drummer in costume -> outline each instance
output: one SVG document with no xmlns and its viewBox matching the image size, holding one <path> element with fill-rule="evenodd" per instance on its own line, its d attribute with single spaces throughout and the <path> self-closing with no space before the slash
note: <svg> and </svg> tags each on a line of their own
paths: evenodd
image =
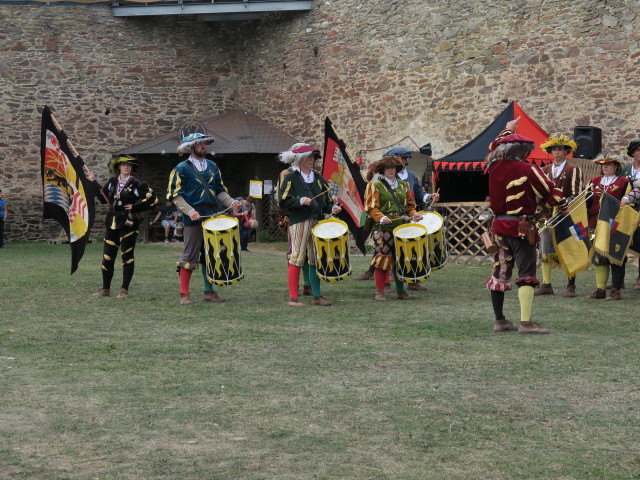
<svg viewBox="0 0 640 480">
<path fill-rule="evenodd" d="M 594 163 L 601 165 L 602 175 L 592 178 L 589 187 L 594 194 L 587 202 L 589 222 L 589 231 L 595 231 L 598 220 L 602 195 L 606 193 L 620 200 L 630 191 L 631 185 L 626 177 L 620 175 L 624 161 L 620 156 L 603 152 L 594 159 Z M 624 281 L 625 265 L 616 265 L 612 263 L 605 257 L 594 252 L 591 263 L 595 265 L 596 285 L 596 291 L 586 298 L 592 299 L 621 300 L 620 290 Z M 609 267 L 611 271 L 612 287 L 609 296 L 606 295 L 606 289 L 609 276 Z"/>
<path fill-rule="evenodd" d="M 303 280 L 303 295 L 308 296 L 312 295 L 311 283 L 309 277 L 309 268 L 302 268 Z M 279 174 L 279 178 L 277 184 L 276 183 L 275 196 L 276 201 L 279 205 L 279 191 L 285 177 L 295 169 L 291 165 Z M 284 222 L 285 226 L 288 243 L 288 250 L 286 254 L 287 262 L 291 251 L 291 245 L 288 228 L 289 222 L 289 217 L 284 211 L 282 221 Z M 296 143 L 288 150 L 290 151 L 306 145 L 305 143 Z M 315 173 L 319 171 L 317 168 L 314 168 Z"/>
<path fill-rule="evenodd" d="M 289 210 L 289 223 L 288 232 L 291 250 L 288 259 L 288 268 L 289 306 L 296 307 L 304 306 L 299 299 L 298 289 L 301 269 L 307 269 L 314 299 L 312 304 L 322 306 L 332 305 L 321 295 L 320 282 L 316 272 L 316 256 L 312 233 L 312 228 L 327 214 L 336 214 L 341 211 L 341 207 L 335 204 L 337 199 L 330 196 L 328 184 L 324 178 L 313 170 L 313 166 L 316 159 L 320 158 L 320 151 L 309 145 L 304 144 L 290 150 L 279 154 L 279 159 L 284 163 L 291 164 L 292 170 L 284 178 L 281 183 L 278 195 L 280 207 Z"/>
<path fill-rule="evenodd" d="M 490 207 L 495 216 L 492 228 L 498 250 L 495 254 L 492 275 L 486 282 L 486 286 L 491 292 L 491 299 L 495 317 L 494 332 L 516 330 L 521 333 L 546 334 L 549 330 L 541 327 L 530 319 L 534 295 L 534 288 L 539 283 L 536 277 L 536 243 L 538 239 L 534 216 L 538 203 L 545 204 L 549 207 L 557 206 L 563 208 L 566 202 L 565 198 L 538 166 L 527 162 L 526 158 L 534 148 L 533 141 L 528 138 L 515 133 L 520 117 L 507 123 L 505 128 L 491 144 L 487 158 L 487 169 L 489 176 L 489 185 Z M 515 281 L 520 305 L 520 324 L 518 328 L 506 319 L 503 312 L 504 292 L 511 289 L 510 281 L 514 265 L 518 267 L 518 277 Z"/>
<path fill-rule="evenodd" d="M 375 268 L 374 278 L 376 286 L 375 301 L 386 301 L 384 294 L 384 285 L 390 269 L 393 273 L 398 299 L 403 300 L 408 300 L 412 299 L 404 289 L 404 283 L 396 276 L 394 253 L 395 249 L 393 233 L 394 228 L 408 222 L 408 217 L 416 221 L 422 220 L 422 216 L 416 212 L 414 197 L 407 182 L 399 179 L 396 175 L 403 169 L 403 161 L 398 157 L 384 157 L 379 161 L 372 163 L 369 167 L 366 178 L 369 182 L 366 188 L 364 207 L 368 214 L 374 221 L 373 239 L 374 243 L 374 256 L 371 263 Z"/>
<path fill-rule="evenodd" d="M 439 193 L 430 194 L 425 191 L 420 180 L 414 172 L 407 169 L 409 161 L 412 157 L 412 152 L 403 146 L 398 146 L 391 149 L 385 153 L 384 157 L 399 157 L 402 161 L 403 167 L 397 175 L 398 178 L 408 183 L 410 190 L 413 194 L 417 209 L 424 207 L 425 208 L 439 200 Z M 373 278 L 375 269 L 372 265 L 368 271 L 359 276 L 356 280 L 367 280 Z M 428 289 L 418 283 L 408 284 L 408 290 L 415 291 L 421 291 Z"/>
<path fill-rule="evenodd" d="M 180 304 L 187 305 L 192 303 L 189 288 L 192 272 L 198 268 L 198 263 L 202 264 L 202 274 L 204 282 L 204 292 L 203 301 L 208 302 L 224 302 L 213 289 L 213 285 L 206 275 L 204 247 L 204 238 L 202 224 L 203 218 L 210 217 L 215 213 L 240 205 L 240 201 L 235 200 L 228 194 L 217 165 L 206 158 L 208 145 L 214 143 L 214 139 L 210 136 L 199 133 L 192 133 L 183 139 L 177 150 L 181 154 L 190 154 L 188 159 L 178 164 L 171 172 L 167 192 L 167 199 L 171 200 L 183 214 L 184 228 L 183 232 L 184 242 L 183 254 L 177 263 L 180 280 Z"/>
<path fill-rule="evenodd" d="M 640 186 L 640 140 L 632 140 L 626 148 L 626 153 L 629 157 L 633 158 L 633 162 L 623 166 L 621 175 L 626 177 L 632 185 L 633 187 Z M 640 250 L 640 231 L 636 230 L 631 248 L 633 250 L 637 252 Z M 636 290 L 640 290 L 640 267 L 634 288 Z M 640 205 L 636 202 L 634 208 L 638 209 Z"/>
<path fill-rule="evenodd" d="M 109 207 L 105 222 L 106 227 L 104 237 L 102 268 L 103 286 L 95 295 L 100 296 L 110 296 L 110 286 L 114 273 L 114 267 L 119 247 L 122 253 L 123 280 L 117 298 L 123 298 L 128 297 L 128 290 L 134 272 L 135 264 L 134 251 L 141 222 L 143 217 L 140 212 L 151 209 L 157 204 L 157 198 L 149 186 L 132 175 L 137 169 L 137 164 L 134 158 L 127 156 L 118 156 L 109 162 L 109 170 L 115 175 L 106 182 L 98 199 L 103 203 L 108 203 Z M 95 181 L 95 177 L 91 174 L 89 178 Z"/>
<path fill-rule="evenodd" d="M 583 191 L 583 181 L 582 172 L 579 167 L 568 162 L 566 156 L 576 150 L 577 144 L 566 135 L 550 136 L 548 140 L 539 146 L 552 156 L 552 162 L 541 169 L 552 181 L 557 189 L 561 190 L 568 203 Z M 553 248 L 551 231 L 548 229 L 540 233 L 539 251 L 541 258 L 542 282 L 535 291 L 535 295 L 553 295 L 554 293 L 551 281 L 552 266 L 560 266 L 560 262 Z M 575 297 L 575 276 L 569 278 L 564 297 Z M 543 209 L 541 218 L 549 218 L 553 213 L 551 209 Z"/>
</svg>

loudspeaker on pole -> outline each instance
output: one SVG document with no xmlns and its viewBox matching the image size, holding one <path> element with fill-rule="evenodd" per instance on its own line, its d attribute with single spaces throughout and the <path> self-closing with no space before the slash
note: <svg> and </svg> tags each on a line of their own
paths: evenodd
<svg viewBox="0 0 640 480">
<path fill-rule="evenodd" d="M 602 131 L 600 128 L 591 126 L 574 126 L 574 140 L 577 144 L 577 148 L 573 155 L 575 158 L 594 159 L 602 150 Z"/>
</svg>

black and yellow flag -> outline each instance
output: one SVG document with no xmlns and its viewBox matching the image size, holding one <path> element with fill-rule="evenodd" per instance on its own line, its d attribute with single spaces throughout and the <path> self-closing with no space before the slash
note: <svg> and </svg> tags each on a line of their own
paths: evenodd
<svg viewBox="0 0 640 480">
<path fill-rule="evenodd" d="M 45 106 L 42 115 L 41 144 L 41 169 L 43 184 L 43 218 L 50 218 L 58 221 L 67 234 L 71 248 L 71 274 L 75 272 L 83 255 L 95 215 L 95 196 L 99 190 L 98 185 L 87 179 L 85 171 L 86 167 L 83 161 L 62 129 L 53 116 L 49 107 Z"/>
<path fill-rule="evenodd" d="M 561 266 L 569 277 L 573 277 L 579 272 L 588 268 L 590 264 L 591 246 L 588 231 L 588 218 L 586 204 L 584 202 L 561 220 L 552 230 L 552 234 L 553 244 Z"/>
<path fill-rule="evenodd" d="M 602 199 L 596 229 L 594 247 L 597 253 L 606 257 L 612 264 L 619 265 L 623 265 L 633 235 L 637 227 L 640 216 L 640 212 L 635 211 L 631 206 L 627 205 L 621 207 L 618 199 L 604 192 Z"/>
</svg>

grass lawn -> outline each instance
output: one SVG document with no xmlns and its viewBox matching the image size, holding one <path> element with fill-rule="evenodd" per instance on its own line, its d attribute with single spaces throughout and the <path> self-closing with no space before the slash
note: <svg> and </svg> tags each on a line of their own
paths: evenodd
<svg viewBox="0 0 640 480">
<path fill-rule="evenodd" d="M 100 298 L 90 295 L 100 287 L 101 244 L 90 244 L 77 272 L 69 277 L 70 256 L 68 244 L 8 243 L 0 252 L 0 479 L 614 479 L 640 479 L 640 362 L 638 353 L 640 292 L 632 289 L 638 268 L 629 266 L 621 302 L 585 300 L 596 287 L 593 269 L 577 276 L 578 298 L 542 297 L 534 301 L 534 319 L 552 329 L 551 335 L 494 334 L 489 295 L 484 285 L 490 266 L 449 265 L 432 275 L 415 302 L 373 302 L 374 282 L 345 281 L 323 285 L 323 293 L 333 307 L 287 308 L 286 264 L 281 246 L 249 244 L 253 252 L 244 256 L 245 280 L 216 290 L 229 301 L 223 304 L 202 303 L 200 273 L 192 278 L 192 306 L 179 306 L 176 266 L 181 244 L 138 244 L 130 299 Z M 509 320 L 518 321 L 517 293 L 508 291 L 505 312 Z M 366 269 L 370 257 L 352 257 L 354 277 Z M 562 294 L 565 276 L 554 270 L 554 285 Z M 112 288 L 117 292 L 122 272 L 117 270 Z"/>
</svg>

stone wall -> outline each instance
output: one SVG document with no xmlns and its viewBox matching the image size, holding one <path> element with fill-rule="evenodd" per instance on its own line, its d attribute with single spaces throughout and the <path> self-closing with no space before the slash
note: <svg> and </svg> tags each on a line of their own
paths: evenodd
<svg viewBox="0 0 640 480">
<path fill-rule="evenodd" d="M 0 7 L 0 86 L 2 90 L 0 184 L 12 212 L 6 234 L 13 240 L 47 238 L 48 230 L 41 220 L 41 182 L 39 174 L 39 106 L 52 105 L 62 126 L 100 179 L 107 179 L 106 162 L 113 152 L 173 130 L 188 119 L 209 117 L 229 107 L 249 110 L 301 140 L 322 145 L 324 116 L 329 116 L 353 152 L 362 151 L 365 160 L 375 160 L 386 147 L 401 142 L 407 146 L 431 142 L 436 158 L 454 151 L 480 132 L 512 100 L 516 100 L 528 114 L 550 133 L 572 133 L 575 124 L 602 127 L 604 146 L 620 152 L 630 139 L 640 137 L 640 114 L 636 105 L 640 90 L 640 6 L 636 0 L 577 1 L 551 0 L 403 0 L 321 0 L 311 12 L 269 15 L 259 22 L 201 23 L 196 17 L 114 18 L 107 6 L 71 6 Z"/>
</svg>

